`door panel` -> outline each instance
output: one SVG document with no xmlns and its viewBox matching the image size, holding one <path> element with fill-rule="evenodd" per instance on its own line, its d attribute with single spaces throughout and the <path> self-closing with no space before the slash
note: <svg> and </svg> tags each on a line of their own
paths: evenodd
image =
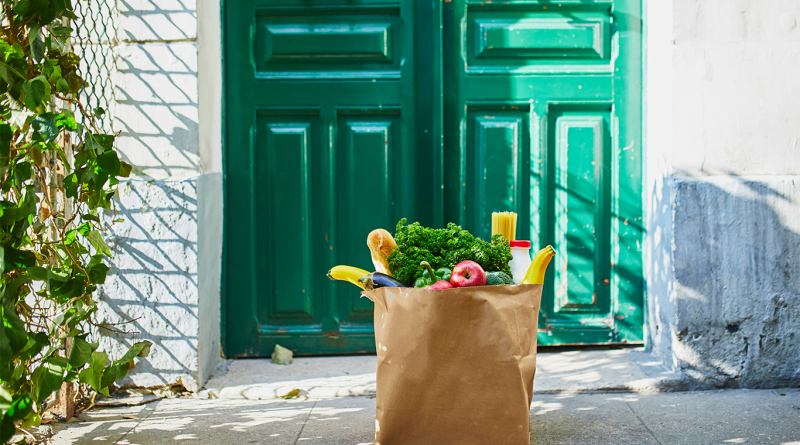
<svg viewBox="0 0 800 445">
<path fill-rule="evenodd" d="M 553 180 L 555 192 L 555 227 L 554 246 L 560 254 L 554 260 L 555 301 L 554 310 L 559 313 L 596 313 L 603 314 L 608 312 L 608 297 L 603 280 L 609 279 L 608 270 L 609 258 L 605 243 L 611 235 L 605 229 L 610 217 L 606 192 L 608 188 L 608 154 L 610 146 L 608 127 L 608 113 L 580 111 L 553 114 L 555 160 Z"/>
<path fill-rule="evenodd" d="M 562 71 L 567 70 L 582 71 L 588 68 L 594 70 L 606 69 L 610 56 L 611 36 L 610 15 L 602 11 L 572 11 L 567 14 L 537 10 L 543 6 L 530 3 L 522 8 L 509 4 L 507 9 L 492 9 L 483 4 L 476 8 L 470 7 L 467 16 L 467 31 L 466 40 L 468 72 L 541 72 L 553 69 Z"/>
<path fill-rule="evenodd" d="M 255 43 L 256 76 L 260 78 L 316 78 L 401 77 L 400 63 L 404 55 L 400 5 L 387 7 L 376 4 L 372 5 L 297 7 L 272 7 L 266 10 L 257 11 Z"/>
<path fill-rule="evenodd" d="M 499 211 L 527 212 L 529 197 L 527 173 L 523 169 L 523 162 L 529 155 L 529 114 L 519 110 L 509 110 L 512 106 L 489 106 L 483 107 L 474 107 L 468 111 L 468 138 L 464 155 L 464 171 L 467 172 L 464 201 L 475 205 L 467 207 L 467 223 L 474 235 L 486 240 L 491 238 L 491 219 L 487 219 L 483 216 Z"/>
<path fill-rule="evenodd" d="M 385 114 L 347 115 L 340 117 L 338 122 L 339 158 L 336 171 L 338 183 L 339 240 L 343 240 L 339 249 L 339 263 L 362 268 L 366 270 L 375 270 L 366 244 L 367 234 L 379 226 L 390 230 L 399 218 L 396 208 L 396 191 L 402 190 L 402 179 L 407 163 L 403 156 L 401 137 L 401 118 L 397 109 L 397 114 Z M 339 305 L 339 317 L 342 332 L 372 332 L 373 314 L 373 303 L 360 295 L 359 289 L 351 286 L 337 286 Z"/>
<path fill-rule="evenodd" d="M 319 180 L 321 169 L 319 162 L 311 162 L 313 150 L 319 143 L 319 123 L 317 119 L 268 116 L 259 116 L 253 165 L 256 171 L 254 192 L 256 221 L 254 235 L 257 267 L 267 274 L 254 282 L 256 293 L 270 297 L 259 300 L 259 319 L 277 328 L 288 325 L 320 323 L 320 300 L 315 301 L 315 280 L 312 275 L 321 254 L 312 248 L 311 241 L 317 238 L 313 224 L 315 210 L 311 204 L 321 199 Z"/>
<path fill-rule="evenodd" d="M 518 239 L 531 239 L 535 250 L 551 244 L 558 250 L 546 277 L 540 321 L 539 345 L 587 343 L 632 342 L 642 341 L 643 285 L 641 263 L 643 232 L 641 228 L 640 44 L 641 36 L 639 1 L 630 0 L 585 1 L 513 0 L 506 2 L 447 2 L 444 11 L 444 84 L 452 86 L 444 89 L 445 166 L 445 220 L 458 222 L 486 240 L 489 236 L 492 211 L 516 211 L 523 223 L 517 227 Z"/>
</svg>

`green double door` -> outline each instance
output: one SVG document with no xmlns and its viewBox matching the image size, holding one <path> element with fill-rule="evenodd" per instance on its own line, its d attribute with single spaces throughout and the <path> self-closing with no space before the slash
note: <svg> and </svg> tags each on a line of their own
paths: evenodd
<svg viewBox="0 0 800 445">
<path fill-rule="evenodd" d="M 277 343 L 303 354 L 374 352 L 371 302 L 360 297 L 354 285 L 327 280 L 325 273 L 336 263 L 373 270 L 365 236 L 377 226 L 392 230 L 402 216 L 432 227 L 455 221 L 486 240 L 492 211 L 516 211 L 519 216 L 518 238 L 533 240 L 534 250 L 552 243 L 558 253 L 549 269 L 542 306 L 539 341 L 543 345 L 639 342 L 643 338 L 641 86 L 641 19 L 639 0 L 506 1 L 241 0 L 225 2 L 225 213 L 223 329 L 225 353 L 229 356 L 267 356 Z"/>
</svg>

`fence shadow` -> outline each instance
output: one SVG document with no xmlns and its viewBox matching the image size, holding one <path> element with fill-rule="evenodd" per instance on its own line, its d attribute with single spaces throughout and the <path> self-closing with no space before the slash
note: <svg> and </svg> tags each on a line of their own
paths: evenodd
<svg viewBox="0 0 800 445">
<path fill-rule="evenodd" d="M 123 385 L 159 386 L 175 382 L 179 377 L 188 389 L 195 389 L 194 377 L 196 369 L 190 365 L 197 362 L 198 340 L 198 325 L 196 182 L 139 181 L 135 180 L 121 185 L 121 215 L 126 221 L 113 226 L 107 240 L 113 254 L 111 273 L 99 293 L 101 308 L 97 319 L 107 323 L 131 322 L 115 327 L 134 334 L 125 334 L 100 328 L 103 346 L 114 357 L 122 355 L 124 349 L 138 339 L 147 339 L 154 343 L 149 357 L 138 359 L 132 374 L 123 381 Z"/>
</svg>

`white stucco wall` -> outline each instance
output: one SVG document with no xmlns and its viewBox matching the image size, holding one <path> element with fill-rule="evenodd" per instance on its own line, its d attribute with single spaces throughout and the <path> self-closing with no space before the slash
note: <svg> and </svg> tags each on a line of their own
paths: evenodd
<svg viewBox="0 0 800 445">
<path fill-rule="evenodd" d="M 673 369 L 682 373 L 692 387 L 767 387 L 800 383 L 800 350 L 795 339 L 800 333 L 800 251 L 800 226 L 800 124 L 800 82 L 795 81 L 800 68 L 800 3 L 793 0 L 663 0 L 646 2 L 646 132 L 648 223 L 648 345 Z"/>
<path fill-rule="evenodd" d="M 107 322 L 134 320 L 125 330 L 139 332 L 133 335 L 106 333 L 103 339 L 104 347 L 120 353 L 125 345 L 139 339 L 152 340 L 154 345 L 148 358 L 140 359 L 124 384 L 143 386 L 160 386 L 181 380 L 188 389 L 196 390 L 203 384 L 220 360 L 219 299 L 222 223 L 222 205 L 219 113 L 200 113 L 200 101 L 205 101 L 205 110 L 221 108 L 209 91 L 218 93 L 222 89 L 206 82 L 206 91 L 198 86 L 198 15 L 196 2 L 188 0 L 125 0 L 117 3 L 119 14 L 117 35 L 120 43 L 115 49 L 116 69 L 112 76 L 115 92 L 114 129 L 121 132 L 117 145 L 123 155 L 134 167 L 134 177 L 121 187 L 121 214 L 127 220 L 112 229 L 109 239 L 114 255 L 111 275 L 100 293 L 103 304 L 102 317 Z M 206 41 L 219 52 L 219 7 L 216 3 L 216 29 Z M 199 59 L 208 66 L 208 56 Z M 214 80 L 221 86 L 221 75 Z"/>
</svg>

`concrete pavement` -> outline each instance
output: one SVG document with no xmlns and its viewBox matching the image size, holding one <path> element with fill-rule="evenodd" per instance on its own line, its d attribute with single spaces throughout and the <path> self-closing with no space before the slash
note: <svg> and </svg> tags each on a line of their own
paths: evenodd
<svg viewBox="0 0 800 445">
<path fill-rule="evenodd" d="M 792 388 L 781 390 L 730 390 L 644 394 L 628 393 L 562 394 L 536 394 L 531 409 L 531 444 L 721 444 L 734 443 L 800 445 L 800 390 Z M 307 444 L 344 445 L 372 444 L 374 439 L 375 398 L 367 396 L 290 400 L 204 399 L 166 399 L 141 406 L 95 410 L 81 416 L 82 421 L 70 424 L 53 438 L 53 444 L 111 444 L 142 445 L 171 443 L 204 444 Z"/>
<path fill-rule="evenodd" d="M 194 443 L 199 445 L 224 444 L 308 444 L 345 445 L 372 444 L 374 440 L 375 410 L 375 356 L 297 358 L 292 366 L 274 366 L 267 360 L 240 360 L 231 362 L 207 383 L 205 390 L 187 398 L 168 398 L 137 406 L 98 409 L 82 414 L 75 423 L 61 424 L 52 444 L 135 444 Z M 681 382 L 662 368 L 640 349 L 579 351 L 539 354 L 531 415 L 531 444 L 719 444 L 734 443 L 800 445 L 800 390 L 793 388 L 778 390 L 729 390 L 686 392 L 662 392 L 681 388 Z M 287 400 L 277 397 L 294 389 L 302 389 L 304 396 Z"/>
</svg>

